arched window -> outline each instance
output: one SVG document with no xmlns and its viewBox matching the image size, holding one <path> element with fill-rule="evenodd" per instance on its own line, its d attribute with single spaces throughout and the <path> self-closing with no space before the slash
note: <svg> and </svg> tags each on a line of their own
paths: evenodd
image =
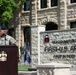
<svg viewBox="0 0 76 75">
<path fill-rule="evenodd" d="M 58 25 L 53 22 L 50 22 L 46 24 L 46 31 L 51 30 L 58 30 Z"/>
</svg>

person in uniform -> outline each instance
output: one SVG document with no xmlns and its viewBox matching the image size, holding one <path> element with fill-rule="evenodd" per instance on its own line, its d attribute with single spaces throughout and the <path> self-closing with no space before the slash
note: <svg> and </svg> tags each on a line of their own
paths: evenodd
<svg viewBox="0 0 76 75">
<path fill-rule="evenodd" d="M 0 26 L 0 45 L 14 45 L 18 46 L 18 42 L 12 37 L 7 34 L 7 30 L 6 27 L 2 26 L 1 28 Z"/>
</svg>

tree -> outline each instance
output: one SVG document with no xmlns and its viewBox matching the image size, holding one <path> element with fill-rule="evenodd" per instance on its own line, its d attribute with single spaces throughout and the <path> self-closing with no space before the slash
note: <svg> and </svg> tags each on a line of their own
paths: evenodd
<svg viewBox="0 0 76 75">
<path fill-rule="evenodd" d="M 19 0 L 17 4 L 17 2 L 14 1 L 16 0 L 0 0 L 0 26 L 5 25 L 7 26 L 11 18 L 13 18 L 13 16 L 14 10 L 18 9 L 20 5 L 24 3 L 26 0 Z"/>
</svg>

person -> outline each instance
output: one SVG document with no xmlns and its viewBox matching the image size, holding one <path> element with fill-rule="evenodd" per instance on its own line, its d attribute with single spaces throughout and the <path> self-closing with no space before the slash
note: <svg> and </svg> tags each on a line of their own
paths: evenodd
<svg viewBox="0 0 76 75">
<path fill-rule="evenodd" d="M 1 26 L 0 29 L 0 45 L 14 45 L 18 46 L 19 45 L 17 41 L 12 37 L 7 34 L 7 28 L 3 26 Z"/>
<path fill-rule="evenodd" d="M 27 62 L 29 65 L 31 63 L 31 59 L 30 52 L 30 46 L 28 45 L 26 46 L 25 44 L 24 49 L 24 62 Z"/>
</svg>

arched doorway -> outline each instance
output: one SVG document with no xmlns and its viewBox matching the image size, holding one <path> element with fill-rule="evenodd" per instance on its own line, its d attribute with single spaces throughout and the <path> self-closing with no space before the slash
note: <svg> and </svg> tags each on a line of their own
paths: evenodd
<svg viewBox="0 0 76 75">
<path fill-rule="evenodd" d="M 58 25 L 53 22 L 48 22 L 46 25 L 46 31 L 51 30 L 58 30 Z"/>
</svg>

